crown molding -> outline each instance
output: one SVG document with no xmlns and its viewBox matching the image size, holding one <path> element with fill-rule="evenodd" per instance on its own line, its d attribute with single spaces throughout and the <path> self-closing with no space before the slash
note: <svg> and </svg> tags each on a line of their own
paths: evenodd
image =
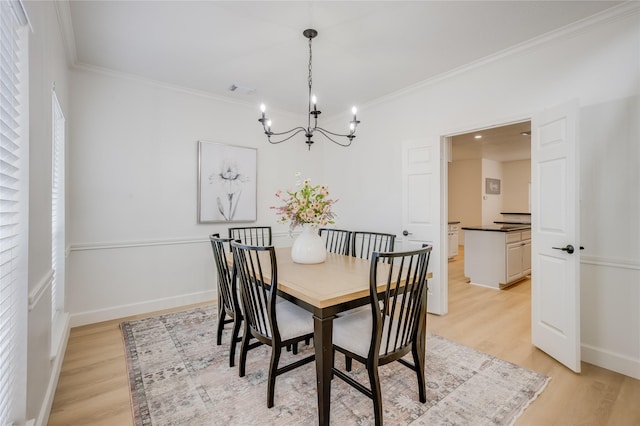
<svg viewBox="0 0 640 426">
<path fill-rule="evenodd" d="M 180 93 L 182 93 L 238 106 L 251 108 L 256 110 L 256 117 L 259 113 L 258 103 L 247 101 L 238 100 L 233 98 L 217 95 L 207 91 L 194 89 L 149 78 L 104 67 L 84 63 L 76 61 L 70 68 L 81 71 L 99 74 L 113 78 L 127 80 Z M 275 111 L 280 115 L 289 117 L 294 119 L 299 118 L 300 114 L 296 114 L 280 109 L 272 108 L 271 110 Z"/>
<path fill-rule="evenodd" d="M 597 14 L 544 34 L 462 66 L 445 72 L 374 100 L 362 106 L 375 106 L 406 95 L 422 88 L 428 87 L 504 58 L 527 52 L 544 45 L 560 40 L 569 38 L 591 29 L 596 26 L 605 24 L 632 16 L 640 14 L 640 1 L 634 0 L 629 0 Z"/>
</svg>

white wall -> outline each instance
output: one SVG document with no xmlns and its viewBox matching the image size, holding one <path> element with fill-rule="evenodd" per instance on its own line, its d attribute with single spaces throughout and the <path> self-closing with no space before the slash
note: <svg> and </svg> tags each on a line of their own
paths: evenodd
<svg viewBox="0 0 640 426">
<path fill-rule="evenodd" d="M 68 303 L 72 326 L 211 299 L 215 291 L 215 272 L 208 235 L 216 231 L 227 236 L 228 223 L 197 224 L 197 141 L 202 140 L 257 148 L 258 178 L 257 221 L 251 224 L 272 225 L 278 241 L 288 241 L 287 227 L 276 224 L 277 216 L 268 208 L 276 202 L 275 191 L 294 187 L 297 171 L 317 182 L 321 178 L 322 146 L 317 143 L 310 152 L 301 140 L 280 145 L 268 145 L 257 119 L 259 114 L 258 105 L 228 102 L 143 81 L 107 73 L 79 69 L 72 72 L 73 119 L 69 185 L 69 219 L 71 252 L 68 267 Z M 294 119 L 272 112 L 281 127 L 293 127 Z"/>
<path fill-rule="evenodd" d="M 460 220 L 462 226 L 491 225 L 495 221 L 505 220 L 500 212 L 529 212 L 529 206 L 530 160 L 499 162 L 485 159 L 481 160 L 462 160 L 448 163 L 448 220 Z M 501 179 L 501 195 L 485 194 L 486 189 L 485 178 Z M 464 242 L 463 231 L 461 230 L 460 241 Z"/>
<path fill-rule="evenodd" d="M 502 187 L 504 180 L 502 170 L 502 163 L 494 160 L 482 159 L 482 176 L 481 180 L 482 190 L 482 225 L 493 225 L 495 221 L 500 221 L 502 217 L 501 213 L 502 209 L 504 191 Z M 486 191 L 486 178 L 497 179 L 501 182 L 500 194 L 488 194 Z"/>
<path fill-rule="evenodd" d="M 27 419 L 34 419 L 38 425 L 46 423 L 53 398 L 66 342 L 66 335 L 60 336 L 64 343 L 52 342 L 51 305 L 51 292 L 52 274 L 51 265 L 52 217 L 51 213 L 52 173 L 52 88 L 55 82 L 55 90 L 64 114 L 69 118 L 69 74 L 65 56 L 64 44 L 58 23 L 55 2 L 23 2 L 33 28 L 29 43 L 29 171 L 29 261 L 28 273 L 29 293 L 27 379 L 27 392 L 26 411 Z M 55 353 L 51 355 L 52 347 Z"/>
<path fill-rule="evenodd" d="M 361 108 L 360 117 L 362 121 L 355 147 L 346 151 L 327 149 L 326 177 L 344 189 L 345 226 L 384 227 L 399 232 L 402 228 L 400 162 L 401 143 L 408 140 L 419 141 L 440 153 L 440 136 L 531 118 L 538 111 L 578 98 L 591 128 L 597 127 L 601 137 L 581 135 L 580 146 L 582 167 L 581 176 L 588 182 L 591 176 L 598 176 L 597 191 L 582 191 L 582 232 L 585 249 L 583 256 L 607 259 L 607 264 L 588 264 L 598 272 L 583 271 L 583 313 L 582 320 L 583 342 L 583 359 L 640 378 L 640 351 L 635 343 L 640 335 L 640 324 L 638 320 L 640 253 L 637 225 L 640 212 L 637 201 L 614 207 L 600 202 L 611 200 L 621 187 L 626 191 L 626 198 L 638 199 L 638 175 L 617 166 L 616 160 L 590 161 L 598 157 L 588 153 L 594 150 L 608 150 L 608 146 L 625 153 L 625 161 L 636 161 L 630 170 L 637 170 L 637 117 L 624 101 L 631 97 L 638 100 L 640 73 L 640 29 L 637 3 L 623 5 L 630 11 L 623 16 L 597 24 L 532 48 L 488 62 L 466 71 L 418 86 Z M 445 256 L 432 258 L 433 285 L 442 287 L 441 273 L 446 267 Z M 605 116 L 588 113 L 594 105 L 620 105 L 618 109 L 607 106 Z M 436 178 L 432 184 L 435 191 L 444 190 L 445 186 Z M 596 220 L 595 216 L 606 208 L 617 210 Z M 633 305 L 633 309 L 616 310 L 617 305 Z M 626 279 L 623 286 L 618 281 L 622 270 Z M 438 226 L 445 227 L 447 218 L 441 218 Z M 620 291 L 612 295 L 609 289 L 614 287 Z M 607 220 L 618 216 L 626 221 Z M 615 194 L 603 194 L 606 187 Z M 607 293 L 607 301 L 598 296 Z"/>
<path fill-rule="evenodd" d="M 640 97 L 634 96 L 591 105 L 582 109 L 580 130 L 584 143 L 581 147 L 581 214 L 582 244 L 585 248 L 581 259 L 582 293 L 581 301 L 583 357 L 587 361 L 640 378 L 640 364 L 638 360 L 640 352 L 640 181 L 640 120 Z M 613 350 L 613 357 L 604 350 Z"/>
<path fill-rule="evenodd" d="M 476 226 L 482 224 L 482 196 L 483 192 L 482 181 L 482 160 L 462 160 L 448 163 L 448 220 L 455 221 L 460 221 L 460 227 L 467 226 Z M 464 230 L 459 230 L 459 244 L 464 246 Z"/>
<path fill-rule="evenodd" d="M 508 161 L 502 163 L 503 183 L 502 187 L 503 193 L 503 199 L 502 212 L 530 212 L 529 201 L 529 185 L 531 181 L 531 162 L 528 158 L 527 160 Z"/>
</svg>

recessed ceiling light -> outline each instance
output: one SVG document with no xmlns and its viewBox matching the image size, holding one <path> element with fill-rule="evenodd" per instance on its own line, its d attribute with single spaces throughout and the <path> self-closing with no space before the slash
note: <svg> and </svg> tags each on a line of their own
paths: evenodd
<svg viewBox="0 0 640 426">
<path fill-rule="evenodd" d="M 482 135 L 475 135 L 474 138 L 477 139 L 481 139 L 482 137 Z"/>
</svg>

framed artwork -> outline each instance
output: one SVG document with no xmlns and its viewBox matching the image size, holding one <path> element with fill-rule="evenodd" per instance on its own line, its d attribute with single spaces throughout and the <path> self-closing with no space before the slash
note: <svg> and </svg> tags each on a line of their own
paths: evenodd
<svg viewBox="0 0 640 426">
<path fill-rule="evenodd" d="M 501 182 L 499 179 L 487 178 L 486 177 L 486 182 L 485 193 L 488 194 L 500 194 L 500 188 Z"/>
<path fill-rule="evenodd" d="M 198 223 L 231 222 L 246 222 L 257 221 L 257 149 L 235 146 L 219 143 L 198 141 Z"/>
</svg>

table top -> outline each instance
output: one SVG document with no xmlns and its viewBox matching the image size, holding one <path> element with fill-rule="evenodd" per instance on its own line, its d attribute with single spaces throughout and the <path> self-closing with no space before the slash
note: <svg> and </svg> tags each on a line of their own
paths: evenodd
<svg viewBox="0 0 640 426">
<path fill-rule="evenodd" d="M 369 296 L 370 260 L 328 252 L 325 262 L 317 264 L 299 264 L 292 261 L 290 247 L 275 248 L 278 272 L 278 289 L 287 294 L 316 308 L 323 309 Z M 379 281 L 378 286 L 379 290 L 383 290 L 386 284 L 387 275 L 383 269 L 389 268 L 387 264 L 380 264 L 378 274 Z M 265 276 L 270 275 L 270 264 L 266 260 L 261 262 Z M 227 257 L 231 264 L 232 260 L 230 252 Z M 261 255 L 268 256 L 266 252 L 262 252 Z M 426 278 L 431 278 L 430 272 Z"/>
<path fill-rule="evenodd" d="M 327 259 L 324 263 L 307 265 L 293 262 L 290 255 L 290 248 L 278 248 L 276 251 L 278 270 L 279 289 L 317 308 L 324 308 L 363 297 L 367 297 L 369 293 L 369 283 L 370 261 L 365 259 L 332 253 L 327 253 Z M 386 274 L 379 274 L 381 287 L 385 284 L 384 279 Z"/>
<path fill-rule="evenodd" d="M 368 296 L 369 292 L 369 282 L 370 260 L 328 252 L 326 262 L 315 264 L 299 264 L 292 261 L 290 246 L 281 248 L 275 248 L 278 272 L 278 289 L 316 308 L 324 308 Z M 261 261 L 265 276 L 271 274 L 269 262 Z M 384 284 L 384 274 L 381 274 L 380 285 Z M 227 254 L 228 261 L 232 262 L 232 254 Z M 262 252 L 266 257 L 268 252 Z"/>
</svg>

